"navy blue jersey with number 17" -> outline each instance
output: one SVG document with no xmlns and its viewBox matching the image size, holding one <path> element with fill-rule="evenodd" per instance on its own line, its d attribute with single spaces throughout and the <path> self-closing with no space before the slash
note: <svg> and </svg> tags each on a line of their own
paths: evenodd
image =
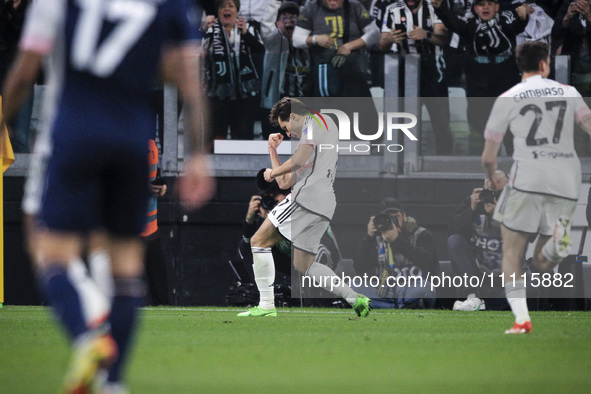
<svg viewBox="0 0 591 394">
<path fill-rule="evenodd" d="M 199 39 L 195 21 L 195 14 L 184 0 L 38 0 L 32 4 L 21 42 L 21 49 L 51 55 L 57 81 L 58 100 L 52 131 L 66 134 L 91 132 L 93 127 L 100 129 L 101 133 L 112 134 L 123 133 L 128 134 L 140 129 L 146 134 L 152 126 L 152 121 L 148 94 L 159 66 L 162 44 Z"/>
<path fill-rule="evenodd" d="M 37 193 L 30 200 L 33 214 L 40 207 L 39 221 L 47 228 L 83 233 L 102 226 L 114 234 L 136 235 L 143 231 L 148 193 L 148 167 L 146 159 L 148 140 L 155 125 L 149 94 L 160 65 L 162 48 L 166 45 L 180 45 L 200 38 L 197 27 L 197 13 L 190 8 L 187 0 L 37 0 L 31 4 L 20 43 L 20 50 L 46 57 L 47 84 L 40 137 L 34 151 L 48 161 L 45 178 L 29 176 L 44 182 L 42 186 L 30 188 Z"/>
</svg>

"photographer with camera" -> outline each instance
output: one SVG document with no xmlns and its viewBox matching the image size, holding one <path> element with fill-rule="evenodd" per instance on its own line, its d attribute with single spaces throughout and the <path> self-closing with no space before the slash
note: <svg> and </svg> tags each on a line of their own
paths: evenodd
<svg viewBox="0 0 591 394">
<path fill-rule="evenodd" d="M 254 280 L 254 275 L 252 272 L 252 267 L 253 261 L 250 240 L 259 228 L 268 215 L 278 203 L 282 202 L 290 192 L 290 190 L 280 189 L 276 181 L 269 183 L 264 180 L 263 175 L 264 169 L 262 169 L 257 176 L 257 186 L 260 193 L 251 197 L 246 215 L 242 227 L 242 239 L 239 244 L 239 257 L 243 262 L 250 278 Z M 272 252 L 277 270 L 286 275 L 289 275 L 291 271 L 291 243 L 284 239 L 272 248 Z"/>
<path fill-rule="evenodd" d="M 355 267 L 358 274 L 378 275 L 381 281 L 380 286 L 372 298 L 372 307 L 381 308 L 433 308 L 436 300 L 436 293 L 427 285 L 420 286 L 420 282 L 396 280 L 396 284 L 407 282 L 405 286 L 389 286 L 393 281 L 388 281 L 388 277 L 398 278 L 402 276 L 407 278 L 419 276 L 426 280 L 428 272 L 431 276 L 439 274 L 439 268 L 434 239 L 432 233 L 423 227 L 418 226 L 414 218 L 407 215 L 400 202 L 394 198 L 385 198 L 380 204 L 380 213 L 370 218 L 367 227 L 367 235 L 358 248 L 359 253 L 355 261 Z"/>
<path fill-rule="evenodd" d="M 493 272 L 493 277 L 500 280 L 502 253 L 502 241 L 500 224 L 492 218 L 501 189 L 494 191 L 490 189 L 491 185 L 487 178 L 484 188 L 475 188 L 470 196 L 464 199 L 455 212 L 450 223 L 450 235 L 448 239 L 448 247 L 451 264 L 458 275 L 464 275 L 482 277 L 483 273 L 489 274 Z M 488 304 L 488 309 L 503 310 L 509 307 L 504 297 L 503 289 L 500 284 L 492 288 L 477 288 L 465 287 L 460 290 L 460 296 L 467 298 L 463 301 L 456 301 L 452 310 L 463 311 L 474 311 L 486 309 Z M 502 171 L 496 171 L 494 176 L 496 185 L 504 186 L 508 181 L 508 175 Z"/>
<path fill-rule="evenodd" d="M 260 293 L 256 285 L 256 276 L 254 270 L 254 264 L 251 246 L 251 239 L 264 222 L 268 215 L 280 202 L 284 201 L 290 191 L 280 189 L 276 181 L 269 183 L 265 181 L 263 176 L 264 168 L 256 176 L 256 183 L 259 193 L 250 197 L 246 215 L 242 225 L 242 236 L 240 240 L 234 257 L 229 261 L 237 277 L 238 281 L 231 286 L 226 296 L 227 305 L 241 306 L 257 304 L 260 298 Z M 272 286 L 280 290 L 277 294 L 273 294 L 273 298 L 281 305 L 290 304 L 290 299 L 285 297 L 289 292 L 283 291 L 289 284 L 289 279 L 291 272 L 291 243 L 287 240 L 283 239 L 271 248 L 275 268 L 272 274 Z"/>
</svg>

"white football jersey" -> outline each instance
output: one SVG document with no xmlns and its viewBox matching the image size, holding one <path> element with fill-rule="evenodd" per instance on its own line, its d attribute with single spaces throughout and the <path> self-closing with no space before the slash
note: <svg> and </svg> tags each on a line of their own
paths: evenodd
<svg viewBox="0 0 591 394">
<path fill-rule="evenodd" d="M 484 135 L 487 140 L 501 142 L 507 130 L 513 132 L 514 142 L 513 164 L 509 182 L 516 190 L 552 195 L 577 200 L 579 187 L 581 180 L 581 166 L 574 147 L 574 125 L 590 115 L 591 111 L 579 93 L 574 87 L 543 78 L 539 75 L 528 78 L 510 89 L 497 98 L 487 123 Z"/>
<path fill-rule="evenodd" d="M 307 118 L 302 127 L 302 135 L 297 147 L 305 144 L 314 146 L 314 151 L 303 167 L 296 171 L 297 180 L 293 187 L 292 194 L 296 203 L 304 208 L 331 220 L 336 206 L 336 200 L 333 187 L 338 158 L 338 128 L 335 123 L 329 116 L 320 117 L 316 116 Z"/>
</svg>

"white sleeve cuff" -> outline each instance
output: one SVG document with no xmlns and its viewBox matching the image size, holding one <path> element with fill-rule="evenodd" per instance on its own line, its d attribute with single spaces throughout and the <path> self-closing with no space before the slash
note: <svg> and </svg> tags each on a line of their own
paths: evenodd
<svg viewBox="0 0 591 394">
<path fill-rule="evenodd" d="M 374 22 L 372 22 L 363 29 L 364 34 L 362 35 L 361 39 L 365 42 L 367 47 L 370 47 L 378 44 L 379 39 L 381 34 L 379 29 Z"/>
<path fill-rule="evenodd" d="M 311 31 L 300 27 L 296 25 L 292 38 L 293 45 L 295 48 L 306 49 L 307 47 L 306 40 L 309 35 L 310 35 Z"/>
</svg>

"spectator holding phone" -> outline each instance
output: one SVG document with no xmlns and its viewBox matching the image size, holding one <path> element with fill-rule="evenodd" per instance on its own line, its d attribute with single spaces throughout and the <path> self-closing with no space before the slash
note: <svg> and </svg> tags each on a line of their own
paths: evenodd
<svg viewBox="0 0 591 394">
<path fill-rule="evenodd" d="M 429 113 L 436 141 L 436 153 L 451 155 L 453 151 L 453 141 L 450 131 L 450 111 L 447 99 L 436 99 L 442 97 L 448 97 L 448 87 L 445 70 L 446 66 L 443 56 L 443 48 L 448 42 L 448 31 L 436 15 L 432 5 L 428 0 L 397 0 L 386 8 L 379 45 L 380 51 L 404 54 L 421 54 L 420 91 L 420 96 Z"/>
</svg>

